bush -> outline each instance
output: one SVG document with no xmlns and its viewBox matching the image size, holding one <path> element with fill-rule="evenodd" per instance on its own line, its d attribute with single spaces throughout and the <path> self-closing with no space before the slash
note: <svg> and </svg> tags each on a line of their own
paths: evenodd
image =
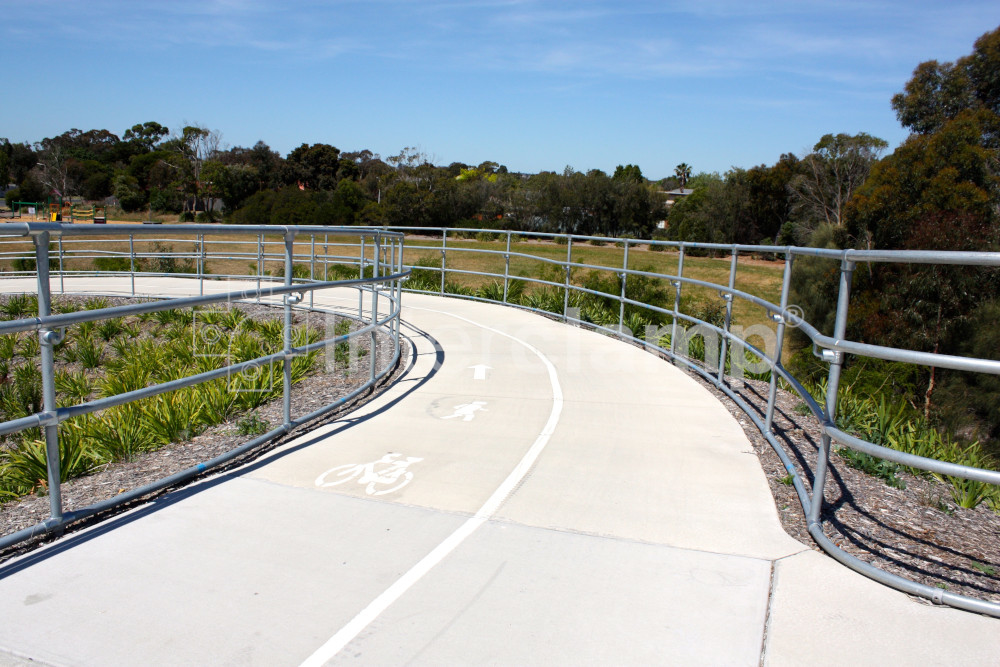
<svg viewBox="0 0 1000 667">
<path fill-rule="evenodd" d="M 99 257 L 94 260 L 95 268 L 100 271 L 111 272 L 131 271 L 131 259 L 123 257 Z"/>
</svg>

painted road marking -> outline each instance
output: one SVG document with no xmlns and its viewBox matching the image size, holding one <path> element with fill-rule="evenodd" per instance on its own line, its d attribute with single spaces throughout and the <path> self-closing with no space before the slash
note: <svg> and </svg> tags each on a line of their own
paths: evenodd
<svg viewBox="0 0 1000 667">
<path fill-rule="evenodd" d="M 450 415 L 441 418 L 446 420 L 450 419 L 461 418 L 465 422 L 472 421 L 477 411 L 488 411 L 484 408 L 488 403 L 484 401 L 475 401 L 454 406 L 454 412 Z"/>
<path fill-rule="evenodd" d="M 546 368 L 553 393 L 552 406 L 548 420 L 530 448 L 509 475 L 493 493 L 475 515 L 463 524 L 374 600 L 302 663 L 302 667 L 320 667 L 336 655 L 387 609 L 481 526 L 490 519 L 528 473 L 549 441 L 559 420 L 563 407 L 563 396 L 555 365 L 537 349 L 528 343 L 511 335 L 457 315 L 432 309 L 408 307 L 414 310 L 422 310 L 446 315 L 492 332 L 519 343 L 538 358 Z"/>
<path fill-rule="evenodd" d="M 404 460 L 394 460 L 401 454 L 395 453 L 388 453 L 378 460 L 363 464 L 346 464 L 335 467 L 325 472 L 316 479 L 315 485 L 319 487 L 331 487 L 357 479 L 357 483 L 365 485 L 367 495 L 379 496 L 394 492 L 409 483 L 413 478 L 413 472 L 407 469 L 410 465 L 425 460 L 419 457 L 408 457 Z M 389 487 L 377 491 L 378 485 L 389 485 Z M 380 465 L 385 466 L 376 472 L 375 467 Z M 334 480 L 326 481 L 332 475 Z"/>
<path fill-rule="evenodd" d="M 487 376 L 486 370 L 492 370 L 492 367 L 484 364 L 480 364 L 473 366 L 468 367 L 474 370 L 473 379 L 476 380 L 486 380 Z"/>
</svg>

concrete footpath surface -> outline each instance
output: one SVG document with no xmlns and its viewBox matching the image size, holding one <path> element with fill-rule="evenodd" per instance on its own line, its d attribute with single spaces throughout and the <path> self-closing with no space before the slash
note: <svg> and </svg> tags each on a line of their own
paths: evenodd
<svg viewBox="0 0 1000 667">
<path fill-rule="evenodd" d="M 502 306 L 404 294 L 404 334 L 412 346 L 406 376 L 378 398 L 342 419 L 322 426 L 239 470 L 207 479 L 0 567 L 0 665 L 153 665 L 494 664 L 537 665 L 638 664 L 770 665 L 825 664 L 996 664 L 1000 653 L 1000 621 L 923 604 L 853 573 L 783 533 L 761 468 L 738 424 L 712 395 L 671 365 L 607 337 Z M 136 292 L 161 295 L 197 293 L 197 283 L 181 279 L 136 279 Z M 316 297 L 316 303 L 338 311 L 358 308 L 357 292 L 343 290 Z M 125 281 L 67 280 L 67 290 L 120 293 Z M 240 284 L 213 281 L 205 290 L 236 289 Z M 20 288 L 17 281 L 2 281 L 5 292 Z"/>
</svg>

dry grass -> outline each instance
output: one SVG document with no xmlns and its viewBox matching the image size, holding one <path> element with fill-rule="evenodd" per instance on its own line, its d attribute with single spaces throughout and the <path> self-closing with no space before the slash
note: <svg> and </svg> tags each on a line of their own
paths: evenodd
<svg viewBox="0 0 1000 667">
<path fill-rule="evenodd" d="M 511 244 L 509 276 L 539 278 L 562 284 L 565 272 L 556 263 L 570 259 L 575 263 L 601 268 L 573 268 L 571 281 L 579 286 L 592 270 L 612 278 L 625 264 L 625 250 L 610 243 L 599 246 L 577 241 L 571 247 L 548 241 L 522 240 Z M 505 270 L 506 241 L 484 241 L 448 238 L 447 280 L 475 289 L 498 280 L 493 277 L 461 272 L 489 273 L 502 276 Z M 257 272 L 259 247 L 257 235 L 233 234 L 205 237 L 206 271 L 213 275 L 251 275 Z M 312 261 L 313 243 L 309 238 L 295 243 L 294 250 L 299 270 L 323 280 L 333 264 L 356 265 L 359 254 L 356 239 L 316 238 L 315 245 L 316 262 Z M 129 257 L 129 239 L 109 233 L 91 237 L 66 237 L 61 240 L 64 255 L 62 268 L 67 271 L 85 271 L 94 269 L 93 257 L 97 255 Z M 776 304 L 780 298 L 783 262 L 741 255 L 737 266 L 735 287 Z M 196 264 L 201 247 L 191 235 L 165 234 L 150 226 L 149 235 L 135 235 L 133 243 L 137 256 L 160 254 L 164 251 L 174 254 L 178 264 Z M 678 253 L 674 251 L 654 252 L 646 244 L 636 244 L 629 247 L 627 268 L 671 275 L 677 272 Z M 729 282 L 731 257 L 694 257 L 689 255 L 684 258 L 684 277 L 725 285 Z M 428 263 L 438 267 L 441 261 L 440 238 L 409 236 L 405 243 L 404 262 L 411 265 Z M 284 267 L 284 245 L 276 229 L 275 235 L 264 237 L 264 273 L 278 274 Z M 773 325 L 760 307 L 738 299 L 733 304 L 734 322 L 744 326 L 759 324 Z M 33 254 L 31 242 L 18 238 L 0 240 L 0 272 L 12 270 L 12 256 Z M 717 290 L 685 284 L 683 292 L 699 301 L 723 303 Z M 109 222 L 109 226 L 136 221 L 122 219 Z M 139 220 L 148 218 L 148 214 L 136 214 Z M 369 247 L 365 255 L 370 259 L 373 253 Z M 662 286 L 672 290 L 665 279 Z M 176 222 L 174 217 L 162 222 Z"/>
</svg>

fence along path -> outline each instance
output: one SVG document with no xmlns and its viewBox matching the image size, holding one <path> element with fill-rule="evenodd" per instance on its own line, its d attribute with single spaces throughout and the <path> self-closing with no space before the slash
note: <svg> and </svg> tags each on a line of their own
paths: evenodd
<svg viewBox="0 0 1000 667">
<path fill-rule="evenodd" d="M 613 339 L 504 307 L 418 295 L 404 295 L 404 332 L 414 348 L 407 374 L 392 389 L 353 414 L 316 429 L 244 468 L 203 481 L 0 567 L 0 665 L 30 659 L 49 664 L 245 664 L 278 665 L 361 663 L 727 664 L 872 663 L 993 663 L 1000 649 L 999 621 L 955 610 L 925 605 L 855 574 L 783 533 L 761 469 L 738 424 L 710 394 L 673 366 Z M 183 279 L 136 278 L 137 291 L 157 295 L 192 293 L 198 285 Z M 125 293 L 128 280 L 67 279 L 68 291 Z M 357 292 L 316 296 L 318 306 L 357 308 Z M 5 290 L 34 289 L 30 281 L 4 281 Z M 239 284 L 208 282 L 205 289 L 235 290 Z"/>
</svg>

